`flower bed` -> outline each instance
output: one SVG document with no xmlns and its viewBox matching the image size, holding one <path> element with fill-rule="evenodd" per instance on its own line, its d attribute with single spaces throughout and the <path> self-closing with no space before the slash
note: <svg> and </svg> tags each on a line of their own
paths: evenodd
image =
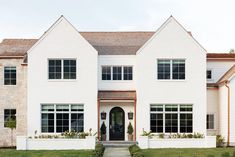
<svg viewBox="0 0 235 157">
<path fill-rule="evenodd" d="M 29 138 L 25 136 L 17 136 L 17 150 L 70 150 L 75 149 L 73 150 L 90 149 L 95 149 L 96 140 L 95 136 L 87 136 L 83 139 L 75 138 Z"/>
</svg>

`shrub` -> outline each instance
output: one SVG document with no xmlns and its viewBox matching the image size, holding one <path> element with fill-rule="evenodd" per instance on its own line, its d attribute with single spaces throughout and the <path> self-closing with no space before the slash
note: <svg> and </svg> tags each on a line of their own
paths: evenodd
<svg viewBox="0 0 235 157">
<path fill-rule="evenodd" d="M 81 132 L 82 133 L 78 133 L 79 140 L 80 139 L 85 139 L 86 136 L 89 136 L 89 133 Z"/>
<path fill-rule="evenodd" d="M 224 143 L 225 140 L 224 137 L 220 136 L 222 135 L 217 135 L 216 138 L 216 146 L 218 147 L 222 147 Z"/>
<path fill-rule="evenodd" d="M 101 143 L 97 143 L 99 144 L 96 144 L 95 149 L 93 152 L 92 157 L 102 157 L 104 152 L 105 148 Z"/>
<path fill-rule="evenodd" d="M 147 136 L 151 138 L 152 136 L 153 138 L 153 135 L 151 131 L 151 130 L 148 132 L 143 129 L 143 134 L 142 132 L 141 136 Z"/>
<path fill-rule="evenodd" d="M 221 157 L 230 157 L 230 156 L 229 152 L 225 152 L 221 154 Z"/>
<path fill-rule="evenodd" d="M 128 128 L 127 131 L 128 134 L 131 135 L 133 134 L 133 127 L 131 123 L 129 122 Z"/>
<path fill-rule="evenodd" d="M 130 153 L 132 157 L 144 157 L 144 156 L 142 152 L 142 151 L 139 146 L 135 145 L 131 145 L 129 148 Z"/>
<path fill-rule="evenodd" d="M 68 132 L 70 131 L 66 131 L 61 134 L 61 136 L 64 136 L 66 138 L 74 138 L 78 136 L 78 133 L 76 131 L 72 130 L 73 131 Z"/>
<path fill-rule="evenodd" d="M 101 134 L 104 135 L 106 134 L 106 126 L 104 122 L 103 122 L 100 129 L 101 130 Z"/>
</svg>

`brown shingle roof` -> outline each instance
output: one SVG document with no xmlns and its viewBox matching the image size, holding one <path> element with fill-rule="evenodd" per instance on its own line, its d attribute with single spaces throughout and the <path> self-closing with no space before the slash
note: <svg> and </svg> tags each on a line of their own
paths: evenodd
<svg viewBox="0 0 235 157">
<path fill-rule="evenodd" d="M 207 53 L 207 58 L 210 59 L 233 59 L 234 58 L 235 60 L 235 53 Z"/>
<path fill-rule="evenodd" d="M 98 98 L 101 100 L 135 100 L 136 98 L 136 91 L 99 91 L 98 94 Z"/>
<path fill-rule="evenodd" d="M 154 33 L 155 32 L 80 32 L 81 35 L 98 51 L 99 55 L 135 55 L 137 51 Z M 25 55 L 26 52 L 35 44 L 38 39 L 4 39 L 0 45 L 0 56 L 12 56 Z"/>
</svg>

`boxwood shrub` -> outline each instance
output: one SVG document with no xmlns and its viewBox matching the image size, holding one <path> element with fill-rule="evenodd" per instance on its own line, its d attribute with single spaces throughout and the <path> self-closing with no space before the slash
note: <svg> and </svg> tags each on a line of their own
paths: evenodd
<svg viewBox="0 0 235 157">
<path fill-rule="evenodd" d="M 144 157 L 143 153 L 139 146 L 135 145 L 131 145 L 129 148 L 130 153 L 132 157 Z"/>
<path fill-rule="evenodd" d="M 105 147 L 104 148 L 103 144 L 99 143 L 97 143 L 95 147 L 95 151 L 94 149 L 92 157 L 102 157 L 104 153 Z"/>
</svg>

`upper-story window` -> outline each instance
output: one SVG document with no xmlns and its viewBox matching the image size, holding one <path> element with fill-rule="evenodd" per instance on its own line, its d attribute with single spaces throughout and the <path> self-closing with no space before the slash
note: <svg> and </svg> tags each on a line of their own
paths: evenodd
<svg viewBox="0 0 235 157">
<path fill-rule="evenodd" d="M 48 74 L 49 79 L 76 79 L 76 59 L 49 59 L 48 64 L 49 69 Z"/>
<path fill-rule="evenodd" d="M 16 67 L 8 66 L 9 67 L 4 67 L 4 85 L 16 85 Z"/>
<path fill-rule="evenodd" d="M 212 70 L 207 70 L 207 79 L 210 80 L 212 79 Z"/>
<path fill-rule="evenodd" d="M 7 122 L 10 120 L 16 120 L 16 109 L 4 109 L 4 127 L 7 127 Z"/>
<path fill-rule="evenodd" d="M 160 80 L 184 80 L 185 78 L 185 60 L 181 59 L 158 59 L 157 62 L 158 69 L 156 70 L 158 71 L 157 78 Z"/>
<path fill-rule="evenodd" d="M 131 66 L 102 66 L 102 80 L 133 80 L 133 67 Z"/>
</svg>

